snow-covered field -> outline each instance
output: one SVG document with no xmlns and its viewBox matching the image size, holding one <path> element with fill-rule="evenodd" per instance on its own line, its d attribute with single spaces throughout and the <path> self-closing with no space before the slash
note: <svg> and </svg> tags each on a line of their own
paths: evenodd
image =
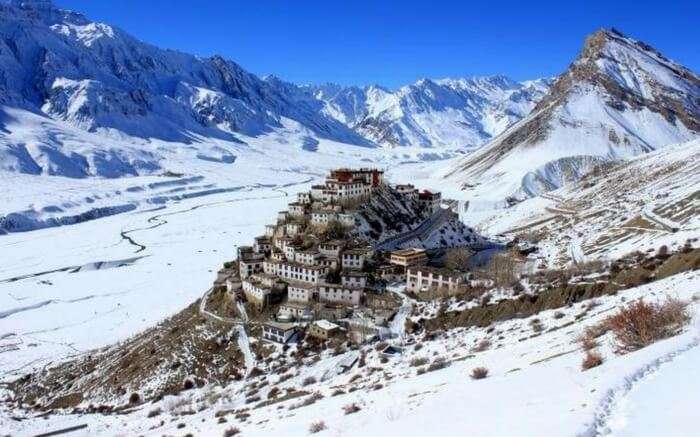
<svg viewBox="0 0 700 437">
<path fill-rule="evenodd" d="M 168 169 L 183 175 L 177 177 L 145 176 L 110 179 L 97 178 L 79 179 L 54 176 L 0 173 L 0 217 L 13 217 L 14 231 L 0 237 L 0 373 L 12 379 L 32 369 L 89 349 L 110 344 L 128 337 L 173 314 L 203 294 L 209 288 L 221 263 L 234 258 L 236 245 L 250 244 L 252 238 L 263 233 L 265 224 L 275 221 L 277 211 L 285 209 L 297 192 L 320 180 L 328 169 L 339 166 L 376 166 L 386 169 L 395 182 L 410 181 L 415 164 L 400 164 L 404 159 L 411 161 L 408 149 L 399 154 L 322 140 L 313 153 L 302 149 L 303 135 L 291 129 L 268 137 L 248 138 L 235 163 L 216 163 L 182 157 L 169 160 Z M 427 179 L 417 182 L 431 188 L 439 188 L 439 181 Z M 445 164 L 435 162 L 422 165 L 427 169 Z M 98 208 L 105 214 L 84 217 Z"/>
<path fill-rule="evenodd" d="M 700 289 L 700 271 L 678 275 L 598 300 L 579 324 L 570 324 L 589 304 L 585 302 L 564 310 L 564 316 L 556 317 L 552 310 L 537 315 L 546 329 L 540 334 L 534 335 L 529 319 L 517 319 L 496 324 L 492 332 L 483 328 L 457 329 L 423 345 L 420 351 L 409 351 L 382 364 L 377 353 L 368 348 L 367 366 L 383 369 L 359 381 L 351 379 L 365 370 L 354 368 L 348 373 L 335 375 L 335 367 L 345 356 L 335 357 L 328 354 L 315 364 L 301 367 L 298 375 L 283 384 L 320 393 L 316 402 L 301 407 L 299 398 L 259 407 L 246 403 L 244 391 L 238 382 L 226 388 L 205 387 L 139 407 L 127 415 L 52 415 L 45 419 L 5 423 L 9 430 L 20 435 L 88 423 L 82 435 L 182 434 L 220 435 L 232 425 L 241 430 L 243 435 L 298 436 L 308 435 L 311 422 L 324 421 L 326 428 L 318 435 L 424 435 L 437 432 L 443 435 L 488 435 L 492 436 L 569 435 L 573 436 L 624 435 L 645 436 L 668 435 L 693 436 L 692 401 L 700 390 L 695 374 L 700 340 L 700 322 L 696 317 L 683 334 L 623 356 L 614 355 L 609 336 L 602 337 L 600 349 L 606 359 L 603 365 L 584 372 L 579 368 L 583 354 L 575 340 L 585 327 L 600 320 L 622 304 L 641 297 L 647 300 L 664 299 L 668 295 L 691 300 L 694 290 Z M 439 356 L 450 362 L 449 367 L 419 375 L 409 362 L 414 357 L 426 357 L 430 361 Z M 229 414 L 227 423 L 220 423 L 214 414 L 219 410 L 247 408 L 248 418 L 242 422 Z M 490 375 L 484 380 L 472 380 L 469 373 L 477 366 L 487 366 Z M 472 347 L 487 336 L 492 342 L 490 349 L 476 353 Z M 361 409 L 347 416 L 342 408 L 353 402 Z M 301 382 L 312 374 L 320 381 L 309 386 Z M 154 417 L 147 417 L 149 412 L 160 408 L 163 412 Z M 666 401 L 681 405 L 669 411 Z M 258 392 L 264 397 L 269 390 L 266 386 Z M 344 394 L 332 395 L 339 388 Z"/>
<path fill-rule="evenodd" d="M 389 180 L 442 190 L 444 197 L 460 199 L 460 213 L 468 223 L 481 213 L 485 230 L 507 229 L 553 209 L 567 216 L 563 198 L 582 194 L 565 192 L 525 201 L 513 210 L 470 205 L 457 188 L 443 183 L 443 163 L 400 163 L 400 157 L 369 152 L 375 162 L 366 162 L 368 152 L 346 147 L 339 155 L 340 144 L 324 141 L 312 155 L 293 144 L 274 142 L 279 147 L 273 157 L 267 144 L 253 142 L 234 164 L 205 163 L 179 178 L 149 177 L 87 180 L 3 174 L 5 212 L 33 210 L 40 219 L 98 205 L 132 204 L 131 210 L 81 223 L 0 235 L 0 371 L 6 380 L 82 352 L 123 340 L 170 316 L 201 296 L 210 286 L 220 264 L 233 258 L 236 245 L 248 244 L 293 196 L 318 180 L 327 168 L 339 165 L 377 165 L 386 168 Z M 561 327 L 532 338 L 527 319 L 498 323 L 494 334 L 481 329 L 458 329 L 416 351 L 410 350 L 384 365 L 376 353 L 368 355 L 368 365 L 383 368 L 368 381 L 350 382 L 357 370 L 336 376 L 338 364 L 349 358 L 328 356 L 301 371 L 289 384 L 301 388 L 303 379 L 311 375 L 323 382 L 307 389 L 320 392 L 325 398 L 299 409 L 289 409 L 299 399 L 247 411 L 252 416 L 243 423 L 232 419 L 222 425 L 213 415 L 222 408 L 244 408 L 245 400 L 240 383 L 224 388 L 207 387 L 140 407 L 126 415 L 56 415 L 17 422 L 9 419 L 10 411 L 0 413 L 0 428 L 22 436 L 87 423 L 84 435 L 175 434 L 217 435 L 234 424 L 246 435 L 307 435 L 310 423 L 323 419 L 328 429 L 319 435 L 391 434 L 418 435 L 438 431 L 446 435 L 656 435 L 659 430 L 670 430 L 667 435 L 687 435 L 687 429 L 674 425 L 688 410 L 685 405 L 671 413 L 651 415 L 663 400 L 681 391 L 684 401 L 700 390 L 692 378 L 697 358 L 698 321 L 682 335 L 623 357 L 614 355 L 609 345 L 604 345 L 605 365 L 583 373 L 580 369 L 582 354 L 574 340 L 580 331 L 631 298 L 669 295 L 689 298 L 700 289 L 700 272 L 685 273 L 600 300 L 590 319 L 568 326 L 583 309 L 575 305 L 559 320 L 551 311 L 538 315 L 547 328 Z M 409 361 L 416 356 L 452 360 L 450 367 L 418 376 Z M 491 376 L 479 382 L 468 377 L 474 366 L 488 366 Z M 207 409 L 181 417 L 172 411 L 205 402 Z M 472 347 L 488 335 L 494 345 L 487 351 L 474 353 Z M 341 407 L 355 402 L 362 410 L 346 416 Z M 145 416 L 156 407 L 165 412 L 153 419 Z M 247 349 L 247 336 L 238 337 L 242 348 Z M 666 224 L 658 210 L 648 212 Z M 223 393 L 219 401 L 212 401 L 212 393 Z M 330 396 L 340 386 L 346 394 Z M 399 332 L 402 324 L 396 321 L 391 328 Z M 688 186 L 671 193 L 687 194 Z M 676 159 L 690 152 L 678 149 Z M 246 353 L 250 368 L 255 357 Z M 566 248 L 579 253 L 580 245 Z M 60 205 L 61 211 L 45 206 Z"/>
</svg>

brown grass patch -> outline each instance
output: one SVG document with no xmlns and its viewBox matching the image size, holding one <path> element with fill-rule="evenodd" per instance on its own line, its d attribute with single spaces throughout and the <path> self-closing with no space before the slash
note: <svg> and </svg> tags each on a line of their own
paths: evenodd
<svg viewBox="0 0 700 437">
<path fill-rule="evenodd" d="M 602 355 L 598 352 L 594 350 L 587 350 L 586 354 L 582 363 L 582 370 L 587 370 L 591 368 L 599 366 L 603 363 L 603 359 Z"/>
<path fill-rule="evenodd" d="M 471 375 L 470 375 L 472 379 L 478 380 L 479 379 L 483 379 L 487 377 L 489 372 L 487 368 L 485 367 L 477 367 L 472 370 Z"/>
</svg>

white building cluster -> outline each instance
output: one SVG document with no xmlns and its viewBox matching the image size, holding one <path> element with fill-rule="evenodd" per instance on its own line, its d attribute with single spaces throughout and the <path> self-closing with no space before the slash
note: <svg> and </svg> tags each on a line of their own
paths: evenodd
<svg viewBox="0 0 700 437">
<path fill-rule="evenodd" d="M 334 222 L 346 229 L 355 227 L 354 215 L 349 209 L 348 203 L 366 198 L 377 188 L 383 184 L 383 171 L 374 169 L 338 169 L 331 172 L 323 185 L 314 185 L 310 191 L 298 193 L 296 201 L 288 204 L 288 210 L 279 212 L 277 224 L 265 226 L 265 235 L 256 237 L 253 246 L 240 247 L 238 251 L 240 282 L 230 281 L 229 292 L 241 292 L 250 303 L 259 308 L 286 300 L 293 304 L 309 305 L 316 302 L 355 306 L 362 302 L 367 279 L 361 271 L 373 252 L 371 246 L 360 244 L 349 245 L 346 240 L 316 241 L 315 235 Z M 332 272 L 334 281 L 328 278 Z"/>
</svg>

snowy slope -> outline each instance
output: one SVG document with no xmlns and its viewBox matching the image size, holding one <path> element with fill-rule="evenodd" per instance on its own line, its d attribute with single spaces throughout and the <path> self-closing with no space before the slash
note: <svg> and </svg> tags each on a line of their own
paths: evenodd
<svg viewBox="0 0 700 437">
<path fill-rule="evenodd" d="M 521 198 L 556 188 L 576 180 L 601 161 L 625 159 L 671 144 L 690 140 L 700 135 L 700 80 L 696 74 L 669 60 L 647 45 L 626 37 L 615 31 L 601 30 L 588 38 L 580 55 L 567 71 L 557 79 L 547 95 L 540 101 L 529 116 L 514 125 L 481 149 L 456 164 L 449 173 L 450 180 L 472 186 L 474 195 L 499 200 L 509 196 Z"/>
<path fill-rule="evenodd" d="M 668 146 L 663 149 L 639 156 L 625 162 L 604 165 L 578 182 L 535 198 L 528 199 L 510 208 L 489 212 L 484 210 L 465 213 L 465 219 L 489 235 L 499 234 L 537 240 L 541 261 L 548 265 L 565 265 L 586 260 L 613 259 L 634 251 L 653 249 L 662 245 L 672 248 L 680 247 L 689 239 L 695 238 L 700 232 L 700 139 Z"/>
<path fill-rule="evenodd" d="M 467 79 L 423 79 L 392 92 L 378 86 L 358 87 L 344 87 L 333 84 L 306 87 L 317 98 L 325 102 L 325 113 L 355 128 L 358 132 L 380 144 L 391 146 L 415 146 L 457 149 L 463 152 L 481 145 L 527 114 L 546 93 L 551 81 L 543 79 L 518 83 L 504 76 L 492 76 Z"/>
</svg>

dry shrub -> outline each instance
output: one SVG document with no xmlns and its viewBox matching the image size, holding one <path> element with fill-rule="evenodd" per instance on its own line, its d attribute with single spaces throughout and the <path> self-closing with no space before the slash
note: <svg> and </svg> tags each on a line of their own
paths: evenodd
<svg viewBox="0 0 700 437">
<path fill-rule="evenodd" d="M 264 373 L 261 369 L 257 367 L 253 367 L 249 373 L 249 375 L 248 375 L 251 379 L 261 375 Z"/>
<path fill-rule="evenodd" d="M 472 370 L 471 375 L 470 375 L 472 379 L 483 379 L 487 377 L 489 372 L 487 368 L 483 367 L 477 367 Z"/>
<path fill-rule="evenodd" d="M 412 367 L 418 367 L 424 365 L 428 363 L 428 359 L 425 357 L 416 357 L 412 359 L 411 358 L 410 365 Z"/>
<path fill-rule="evenodd" d="M 309 433 L 314 434 L 322 431 L 328 428 L 326 426 L 324 421 L 317 421 L 319 422 L 314 422 L 310 425 L 309 429 Z"/>
<path fill-rule="evenodd" d="M 430 372 L 438 370 L 443 369 L 449 366 L 450 363 L 447 361 L 442 357 L 438 357 L 427 367 L 426 371 Z"/>
<path fill-rule="evenodd" d="M 344 414 L 347 415 L 355 413 L 361 410 L 361 408 L 355 403 L 350 403 L 352 404 L 348 404 L 343 407 Z"/>
<path fill-rule="evenodd" d="M 455 248 L 451 249 L 448 249 L 445 258 L 445 267 L 455 270 L 466 270 L 471 256 L 471 252 L 465 248 Z"/>
<path fill-rule="evenodd" d="M 586 354 L 582 363 L 582 370 L 587 370 L 591 368 L 599 366 L 603 363 L 603 359 L 602 355 L 598 352 L 594 350 L 587 350 Z"/>
<path fill-rule="evenodd" d="M 532 319 L 529 323 L 532 328 L 534 332 L 541 332 L 544 330 L 544 326 L 542 323 L 540 319 L 536 318 Z"/>
<path fill-rule="evenodd" d="M 597 335 L 599 331 L 596 327 L 588 327 L 584 332 L 577 340 L 581 345 L 584 350 L 589 351 L 597 347 L 598 345 L 597 339 L 599 335 Z"/>
<path fill-rule="evenodd" d="M 226 429 L 223 434 L 224 437 L 231 437 L 236 435 L 240 433 L 240 430 L 236 427 L 231 427 L 227 429 Z"/>
<path fill-rule="evenodd" d="M 473 352 L 483 352 L 487 350 L 491 347 L 492 342 L 488 339 L 483 339 L 474 347 L 472 349 Z"/>
<path fill-rule="evenodd" d="M 246 404 L 257 402 L 261 400 L 261 397 L 259 395 L 255 395 L 245 399 Z"/>
<path fill-rule="evenodd" d="M 511 252 L 503 252 L 493 256 L 486 267 L 486 273 L 494 282 L 498 286 L 503 287 L 513 283 L 517 280 L 517 275 L 518 267 L 517 256 Z"/>
<path fill-rule="evenodd" d="M 638 350 L 656 341 L 676 335 L 689 320 L 690 316 L 687 307 L 687 303 L 674 299 L 669 299 L 662 304 L 654 303 L 648 303 L 641 300 L 619 310 L 617 314 L 609 317 L 604 321 L 604 325 L 612 331 L 618 347 L 618 351 L 623 353 Z"/>
<path fill-rule="evenodd" d="M 302 384 L 304 386 L 306 386 L 314 384 L 317 382 L 316 378 L 312 376 L 310 376 L 303 379 Z"/>
</svg>

